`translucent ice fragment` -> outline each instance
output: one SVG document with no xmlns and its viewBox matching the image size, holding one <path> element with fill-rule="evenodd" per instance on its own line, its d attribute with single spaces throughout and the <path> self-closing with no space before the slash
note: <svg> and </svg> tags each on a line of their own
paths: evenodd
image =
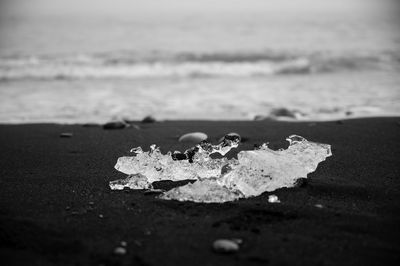
<svg viewBox="0 0 400 266">
<path fill-rule="evenodd" d="M 222 167 L 229 161 L 225 158 L 217 159 L 210 159 L 209 154 L 218 153 L 224 155 L 232 149 L 238 146 L 240 139 L 234 136 L 226 136 L 220 144 L 214 145 L 204 141 L 192 148 L 187 150 L 183 153 L 178 152 L 171 154 L 170 152 L 164 155 L 160 151 L 154 144 L 149 152 L 143 152 L 140 147 L 135 148 L 130 151 L 135 152 L 135 156 L 127 156 L 118 158 L 115 168 L 119 171 L 129 175 L 141 174 L 147 177 L 148 181 L 151 183 L 156 181 L 165 180 L 179 181 L 180 180 L 205 178 L 216 177 L 220 175 Z"/>
<path fill-rule="evenodd" d="M 182 153 L 178 152 L 164 154 L 153 144 L 150 151 L 145 152 L 139 147 L 132 150 L 136 156 L 119 158 L 115 167 L 118 170 L 131 176 L 125 179 L 110 182 L 110 188 L 115 189 L 121 189 L 125 187 L 136 189 L 151 188 L 151 182 L 163 180 L 170 180 L 174 181 L 190 179 L 199 180 L 194 183 L 175 188 L 162 194 L 159 198 L 166 199 L 172 199 L 182 201 L 209 202 L 223 202 L 235 200 L 244 197 L 257 196 L 267 191 L 271 191 L 284 187 L 294 187 L 298 178 L 306 178 L 308 173 L 315 171 L 319 163 L 332 155 L 330 145 L 311 142 L 295 134 L 287 138 L 290 144 L 288 148 L 275 151 L 268 148 L 267 143 L 255 150 L 239 152 L 238 158 L 229 160 L 227 158 L 213 159 L 209 156 L 215 152 L 224 155 L 232 149 L 237 147 L 241 137 L 237 134 L 227 134 L 218 145 L 213 145 L 205 141 Z"/>
<path fill-rule="evenodd" d="M 160 197 L 161 199 L 185 201 L 201 202 L 206 203 L 210 203 L 214 202 L 219 203 L 236 200 L 244 196 L 238 191 L 234 191 L 222 186 L 214 179 L 204 179 L 179 187 L 175 188 L 164 193 Z"/>
<path fill-rule="evenodd" d="M 206 178 L 219 176 L 223 165 L 227 164 L 227 159 L 223 158 L 214 160 L 209 159 L 207 160 L 201 160 L 191 163 L 187 160 L 174 160 L 170 154 L 164 155 L 158 152 L 155 154 L 144 152 L 145 153 L 139 154 L 135 157 L 121 157 L 119 158 L 115 167 L 119 171 L 130 175 L 141 174 L 147 177 L 148 181 L 151 183 L 156 181 L 167 180 L 177 181 L 181 180 Z"/>
<path fill-rule="evenodd" d="M 146 177 L 140 174 L 136 174 L 134 175 L 130 175 L 124 179 L 114 180 L 116 181 L 111 181 L 109 184 L 110 188 L 114 190 L 121 190 L 125 188 L 136 189 L 151 189 L 152 187 L 151 183 L 149 183 Z"/>
</svg>

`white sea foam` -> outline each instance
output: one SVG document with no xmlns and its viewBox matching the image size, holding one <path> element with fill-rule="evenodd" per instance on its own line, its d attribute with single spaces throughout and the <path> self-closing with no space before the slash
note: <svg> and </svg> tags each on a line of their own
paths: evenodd
<svg viewBox="0 0 400 266">
<path fill-rule="evenodd" d="M 270 53 L 244 53 L 232 54 L 228 53 L 204 54 L 162 54 L 155 58 L 151 55 L 121 54 L 79 54 L 75 56 L 63 57 L 30 56 L 8 57 L 0 58 L 0 80 L 39 79 L 43 80 L 64 79 L 98 79 L 121 78 L 133 79 L 142 78 L 164 78 L 177 77 L 181 78 L 204 77 L 242 77 L 265 76 L 288 74 L 302 74 L 347 71 L 357 71 L 368 69 L 397 68 L 398 54 L 385 54 L 373 56 L 360 54 L 335 56 L 325 55 L 303 55 Z"/>
<path fill-rule="evenodd" d="M 294 121 L 327 121 L 337 119 L 380 116 L 400 116 L 400 95 L 398 89 L 400 82 L 400 75 L 383 72 L 344 72 L 340 73 L 302 75 L 237 78 L 239 77 L 136 79 L 108 79 L 12 80 L 0 82 L 0 123 L 7 123 L 104 123 L 114 119 L 141 120 L 150 114 L 158 120 L 253 120 L 257 117 L 261 119 L 265 118 Z"/>
</svg>

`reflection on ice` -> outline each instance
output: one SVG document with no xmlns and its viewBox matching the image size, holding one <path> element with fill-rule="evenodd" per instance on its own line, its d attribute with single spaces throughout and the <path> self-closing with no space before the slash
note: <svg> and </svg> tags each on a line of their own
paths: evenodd
<svg viewBox="0 0 400 266">
<path fill-rule="evenodd" d="M 306 178 L 308 173 L 315 171 L 319 163 L 332 155 L 330 145 L 310 142 L 299 136 L 293 135 L 287 138 L 290 144 L 288 149 L 276 151 L 269 149 L 265 143 L 256 150 L 239 152 L 237 159 L 228 160 L 227 158 L 213 159 L 209 156 L 214 153 L 224 155 L 232 149 L 237 147 L 240 141 L 240 136 L 228 133 L 218 145 L 213 145 L 205 141 L 184 152 L 168 152 L 164 156 L 154 144 L 149 152 L 145 152 L 139 147 L 131 150 L 136 156 L 118 158 L 115 168 L 120 171 L 129 175 L 127 178 L 110 182 L 110 189 L 122 189 L 126 187 L 133 189 L 147 189 L 152 188 L 151 183 L 156 181 L 167 180 L 177 181 L 191 179 L 196 181 L 183 186 L 172 189 L 162 194 L 160 198 L 184 201 L 205 202 L 224 202 L 259 195 L 264 192 L 271 191 L 284 187 L 294 187 L 298 178 Z"/>
<path fill-rule="evenodd" d="M 169 199 L 183 201 L 189 201 L 209 203 L 216 202 L 222 203 L 223 202 L 232 201 L 243 197 L 243 194 L 239 191 L 231 190 L 224 186 L 220 184 L 215 178 L 206 179 L 175 188 L 164 193 L 159 198 L 165 199 Z"/>
</svg>

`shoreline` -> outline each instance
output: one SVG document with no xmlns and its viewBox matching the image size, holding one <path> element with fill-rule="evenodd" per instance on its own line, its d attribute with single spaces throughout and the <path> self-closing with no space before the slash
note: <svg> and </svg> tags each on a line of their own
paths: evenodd
<svg viewBox="0 0 400 266">
<path fill-rule="evenodd" d="M 231 118 L 221 119 L 217 118 L 210 120 L 211 119 L 195 118 L 196 119 L 182 118 L 160 119 L 151 115 L 146 116 L 142 119 L 119 118 L 100 121 L 84 121 L 66 122 L 44 121 L 25 122 L 17 121 L 0 121 L 0 125 L 68 125 L 72 126 L 77 125 L 96 125 L 101 126 L 109 122 L 124 121 L 129 124 L 137 124 L 143 123 L 143 120 L 150 117 L 155 122 L 161 123 L 168 122 L 260 122 L 267 121 L 271 122 L 304 123 L 321 123 L 328 122 L 347 121 L 365 119 L 381 119 L 392 118 L 392 119 L 400 117 L 400 115 L 395 113 L 364 114 L 364 115 L 359 114 L 356 116 L 351 114 L 342 116 L 333 116 L 329 118 L 325 118 L 308 119 L 299 117 L 295 117 L 299 112 L 296 110 L 292 110 L 285 108 L 277 108 L 272 110 L 277 113 L 275 114 L 271 113 L 267 115 L 256 115 L 252 118 Z"/>
<path fill-rule="evenodd" d="M 273 122 L 280 123 L 306 123 L 325 123 L 351 121 L 370 119 L 374 120 L 378 119 L 399 119 L 400 123 L 400 115 L 392 113 L 394 114 L 370 115 L 355 117 L 345 116 L 347 117 L 335 117 L 330 119 L 322 120 L 306 120 L 286 118 L 284 116 L 280 117 L 259 116 L 260 118 L 259 120 L 255 119 L 216 119 L 212 120 L 208 119 L 157 119 L 156 117 L 150 116 L 144 118 L 151 117 L 155 122 L 143 122 L 143 120 L 127 119 L 129 118 L 119 119 L 111 119 L 104 122 L 57 122 L 46 121 L 32 122 L 0 122 L 0 126 L 8 126 L 29 125 L 33 126 L 37 125 L 56 126 L 84 126 L 101 127 L 105 124 L 111 122 L 120 122 L 122 121 L 128 124 L 135 124 L 139 125 L 141 124 L 164 123 L 209 123 L 236 123 L 244 123 L 242 122 L 253 123 Z"/>
<path fill-rule="evenodd" d="M 138 126 L 115 130 L 105 130 L 100 126 L 86 127 L 82 125 L 42 124 L 0 124 L 0 211 L 0 254 L 7 265 L 188 265 L 283 265 L 339 265 L 395 265 L 400 259 L 400 251 L 398 227 L 400 220 L 400 133 L 400 117 L 381 117 L 324 122 L 240 121 L 167 121 L 151 123 L 131 122 Z M 163 152 L 185 149 L 193 145 L 178 142 L 179 135 L 196 131 L 206 132 L 213 143 L 226 133 L 237 131 L 245 141 L 235 150 L 229 153 L 227 157 L 234 157 L 239 150 L 253 149 L 254 144 L 268 143 L 273 150 L 286 146 L 285 138 L 294 133 L 311 141 L 331 144 L 333 156 L 320 164 L 314 173 L 309 174 L 305 186 L 279 190 L 256 197 L 222 204 L 199 204 L 188 202 L 165 201 L 139 191 L 111 191 L 107 182 L 126 176 L 114 169 L 117 158 L 128 154 L 131 148 L 140 146 L 147 151 L 152 143 L 160 147 Z M 244 241 L 237 253 L 225 255 L 215 253 L 211 248 L 213 241 L 220 238 L 239 238 Z M 122 240 L 127 242 L 127 254 L 119 255 L 112 253 Z M 275 194 L 282 201 L 278 204 L 268 204 L 269 194 Z M 174 186 L 169 182 L 159 182 L 156 187 L 163 188 Z M 61 138 L 60 133 L 72 133 L 71 137 Z"/>
</svg>

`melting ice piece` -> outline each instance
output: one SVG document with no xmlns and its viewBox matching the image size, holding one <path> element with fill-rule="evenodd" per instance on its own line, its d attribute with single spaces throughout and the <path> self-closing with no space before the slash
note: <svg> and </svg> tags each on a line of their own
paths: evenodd
<svg viewBox="0 0 400 266">
<path fill-rule="evenodd" d="M 227 158 L 215 159 L 210 159 L 209 154 L 218 153 L 224 155 L 232 149 L 237 147 L 239 143 L 239 138 L 228 136 L 219 144 L 213 145 L 204 141 L 192 148 L 187 150 L 183 153 L 176 153 L 172 154 L 169 152 L 164 156 L 154 144 L 149 152 L 145 152 L 139 147 L 130 150 L 137 156 L 128 156 L 119 158 L 115 167 L 119 171 L 129 175 L 135 175 L 140 174 L 146 177 L 149 183 L 162 180 L 168 180 L 177 181 L 181 180 L 205 178 L 216 177 L 220 175 L 222 167 L 228 163 Z"/>
<path fill-rule="evenodd" d="M 267 191 L 271 191 L 284 187 L 291 187 L 295 185 L 298 178 L 306 178 L 307 174 L 316 170 L 318 164 L 327 157 L 332 155 L 330 145 L 310 142 L 299 136 L 293 135 L 287 138 L 290 144 L 288 149 L 276 151 L 269 149 L 265 143 L 258 150 L 248 151 L 241 151 L 238 155 L 238 159 L 211 159 L 209 155 L 213 153 L 218 153 L 225 155 L 229 150 L 238 146 L 240 138 L 228 134 L 219 145 L 213 145 L 204 141 L 183 153 L 177 152 L 164 155 L 153 145 L 149 152 L 144 152 L 139 148 L 134 149 L 136 156 L 119 158 L 115 168 L 120 171 L 131 175 L 129 179 L 113 181 L 109 184 L 112 189 L 120 189 L 122 183 L 124 187 L 140 188 L 159 180 L 170 180 L 199 179 L 195 183 L 175 188 L 162 194 L 160 198 L 184 201 L 207 202 L 223 202 L 235 200 L 242 197 L 257 196 Z"/>
</svg>

